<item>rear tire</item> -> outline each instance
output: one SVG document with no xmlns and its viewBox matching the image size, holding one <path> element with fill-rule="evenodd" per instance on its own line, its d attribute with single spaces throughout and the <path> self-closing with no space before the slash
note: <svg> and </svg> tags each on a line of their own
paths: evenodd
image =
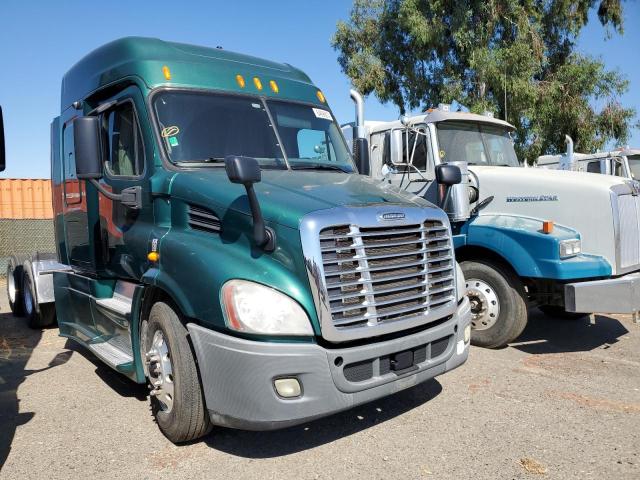
<svg viewBox="0 0 640 480">
<path fill-rule="evenodd" d="M 39 329 L 50 326 L 55 323 L 56 316 L 55 307 L 55 303 L 38 304 L 37 297 L 31 271 L 28 262 L 25 262 L 23 268 L 23 294 L 24 312 L 28 322 L 28 326 L 33 329 Z"/>
<path fill-rule="evenodd" d="M 211 425 L 200 383 L 196 364 L 188 338 L 188 332 L 174 309 L 166 303 L 158 302 L 151 309 L 147 325 L 140 329 L 146 335 L 141 343 L 152 389 L 150 398 L 153 411 L 160 430 L 172 443 L 180 443 L 190 441 L 206 435 L 211 429 Z"/>
<path fill-rule="evenodd" d="M 505 346 L 517 338 L 522 332 L 526 326 L 528 317 L 526 297 L 523 284 L 517 276 L 505 268 L 488 262 L 476 261 L 464 261 L 460 263 L 467 284 L 467 294 L 472 304 L 472 334 L 471 341 L 473 345 L 489 348 L 497 348 Z"/>
<path fill-rule="evenodd" d="M 590 313 L 582 313 L 570 312 L 566 311 L 563 307 L 554 305 L 543 305 L 538 307 L 545 315 L 550 317 L 557 318 L 564 320 L 578 320 L 590 315 Z"/>
<path fill-rule="evenodd" d="M 9 306 L 13 315 L 17 317 L 24 316 L 23 274 L 23 262 L 28 258 L 23 255 L 12 255 L 9 259 L 7 267 L 6 283 Z"/>
</svg>

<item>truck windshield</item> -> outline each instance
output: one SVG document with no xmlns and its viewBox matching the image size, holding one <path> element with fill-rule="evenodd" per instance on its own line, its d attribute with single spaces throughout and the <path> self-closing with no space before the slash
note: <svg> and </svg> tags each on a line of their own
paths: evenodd
<svg viewBox="0 0 640 480">
<path fill-rule="evenodd" d="M 631 155 L 627 156 L 632 178 L 638 180 L 640 180 L 640 155 Z"/>
<path fill-rule="evenodd" d="M 329 110 L 302 104 L 280 101 L 265 101 L 256 97 L 202 92 L 172 91 L 160 92 L 154 99 L 154 108 L 165 150 L 170 161 L 182 165 L 187 164 L 192 166 L 200 164 L 223 165 L 224 158 L 229 155 L 254 157 L 263 168 L 284 169 L 312 169 L 351 172 L 355 170 L 344 140 Z"/>
<path fill-rule="evenodd" d="M 464 161 L 471 165 L 484 165 L 518 167 L 520 166 L 516 156 L 512 141 L 507 130 L 497 126 L 468 122 L 452 122 L 446 121 L 437 124 L 439 149 L 442 161 Z"/>
</svg>

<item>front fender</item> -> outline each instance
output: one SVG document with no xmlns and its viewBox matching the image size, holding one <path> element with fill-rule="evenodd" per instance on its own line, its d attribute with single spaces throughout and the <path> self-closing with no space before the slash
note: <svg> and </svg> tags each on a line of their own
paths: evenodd
<svg viewBox="0 0 640 480">
<path fill-rule="evenodd" d="M 559 244 L 561 240 L 580 238 L 579 232 L 556 224 L 551 234 L 542 233 L 542 220 L 532 218 L 508 215 L 481 215 L 470 220 L 460 229 L 460 233 L 455 239 L 456 248 L 467 246 L 481 247 L 490 250 L 505 259 L 520 277 L 544 278 L 562 280 L 610 276 L 612 271 L 610 264 L 602 257 L 593 255 L 582 254 L 566 259 L 559 258 Z"/>
<path fill-rule="evenodd" d="M 231 226 L 220 235 L 193 231 L 178 227 L 174 228 L 162 238 L 159 244 L 159 261 L 157 266 L 147 271 L 142 282 L 161 288 L 170 295 L 185 315 L 198 321 L 202 326 L 219 330 L 226 329 L 219 293 L 224 283 L 232 279 L 243 279 L 267 285 L 289 296 L 298 302 L 307 313 L 316 334 L 320 331 L 302 256 L 298 231 L 283 226 L 273 225 L 277 236 L 277 249 L 272 253 L 268 254 L 252 246 L 252 240 L 243 235 L 236 235 Z M 250 218 L 244 221 L 249 223 Z"/>
</svg>

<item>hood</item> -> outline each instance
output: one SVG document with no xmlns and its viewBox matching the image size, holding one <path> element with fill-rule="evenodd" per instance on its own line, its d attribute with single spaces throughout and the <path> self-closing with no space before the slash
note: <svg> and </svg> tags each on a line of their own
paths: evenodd
<svg viewBox="0 0 640 480">
<path fill-rule="evenodd" d="M 480 211 L 480 215 L 511 215 L 553 221 L 557 224 L 573 229 L 582 238 L 582 253 L 599 255 L 608 260 L 615 274 L 616 270 L 616 250 L 615 225 L 618 220 L 615 205 L 617 195 L 623 195 L 632 193 L 631 183 L 623 178 L 591 173 L 532 168 L 486 167 L 470 166 L 471 178 L 476 177 L 479 184 L 480 200 L 493 196 L 493 200 Z"/>
<path fill-rule="evenodd" d="M 555 170 L 540 168 L 504 167 L 496 166 L 470 166 L 468 169 L 475 173 L 481 178 L 491 178 L 493 181 L 502 182 L 506 185 L 511 181 L 515 180 L 517 182 L 521 181 L 531 182 L 531 186 L 534 187 L 543 183 L 548 186 L 561 186 L 571 183 L 586 189 L 610 190 L 615 185 L 627 185 L 623 178 L 592 173 L 563 170 Z"/>
<path fill-rule="evenodd" d="M 300 218 L 311 212 L 346 205 L 352 206 L 378 204 L 395 204 L 427 207 L 434 206 L 422 198 L 362 175 L 337 172 L 276 170 L 262 170 L 262 181 L 254 186 L 264 216 L 267 221 L 298 229 Z M 250 216 L 250 210 L 244 186 L 230 183 L 223 168 L 202 169 L 179 172 L 173 178 L 170 189 L 171 196 L 203 206 L 217 207 L 218 211 L 230 209 Z"/>
</svg>

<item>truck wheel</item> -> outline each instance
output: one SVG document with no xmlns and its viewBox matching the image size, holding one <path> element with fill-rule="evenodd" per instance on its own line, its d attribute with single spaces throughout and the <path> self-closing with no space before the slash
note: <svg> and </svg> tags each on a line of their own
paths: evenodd
<svg viewBox="0 0 640 480">
<path fill-rule="evenodd" d="M 527 325 L 527 307 L 523 284 L 517 276 L 505 269 L 492 264 L 478 261 L 465 261 L 460 264 L 466 280 L 467 294 L 471 303 L 472 319 L 472 334 L 471 343 L 477 346 L 489 348 L 498 348 L 506 345 L 517 338 Z"/>
<path fill-rule="evenodd" d="M 6 283 L 7 291 L 7 295 L 10 309 L 14 316 L 19 317 L 24 316 L 24 297 L 22 288 L 23 284 L 23 263 L 28 257 L 21 255 L 12 255 L 9 259 L 7 267 Z"/>
<path fill-rule="evenodd" d="M 140 330 L 147 333 L 141 344 L 146 351 L 145 360 L 151 386 L 151 404 L 157 422 L 163 434 L 174 443 L 187 442 L 209 433 L 211 426 L 199 380 L 197 368 L 188 339 L 188 331 L 181 322 L 177 313 L 167 303 L 157 302 L 151 309 L 147 325 Z"/>
<path fill-rule="evenodd" d="M 543 305 L 538 307 L 546 316 L 563 319 L 564 320 L 578 320 L 585 317 L 591 315 L 588 313 L 582 313 L 570 312 L 566 311 L 563 307 L 554 305 Z"/>
<path fill-rule="evenodd" d="M 28 326 L 33 329 L 39 329 L 50 326 L 55 322 L 55 303 L 38 304 L 35 289 L 35 283 L 33 282 L 31 269 L 26 261 L 23 265 L 23 286 L 24 312 L 28 322 Z"/>
</svg>

